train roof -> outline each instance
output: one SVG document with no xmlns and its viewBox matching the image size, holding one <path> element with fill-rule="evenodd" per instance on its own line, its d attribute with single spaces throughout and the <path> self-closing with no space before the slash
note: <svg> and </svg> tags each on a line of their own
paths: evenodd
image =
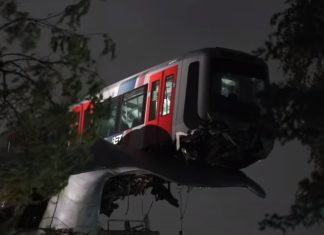
<svg viewBox="0 0 324 235">
<path fill-rule="evenodd" d="M 120 84 L 139 76 L 149 73 L 151 71 L 155 71 L 161 69 L 159 68 L 164 68 L 173 64 L 177 64 L 177 62 L 187 58 L 193 57 L 197 57 L 205 55 L 206 56 L 212 56 L 218 58 L 231 59 L 235 58 L 234 59 L 238 61 L 246 61 L 246 60 L 250 61 L 254 63 L 258 63 L 261 65 L 265 65 L 265 63 L 259 58 L 250 54 L 243 52 L 231 49 L 224 48 L 218 47 L 214 47 L 216 48 L 205 48 L 189 52 L 179 57 L 174 58 L 142 71 L 138 73 L 132 75 L 112 84 L 108 85 L 102 89 L 102 93 L 104 93 L 108 90 L 114 89 L 114 88 L 119 86 Z M 103 98 L 107 98 L 109 97 L 105 97 Z"/>
<path fill-rule="evenodd" d="M 204 48 L 196 50 L 191 51 L 186 53 L 181 56 L 174 58 L 142 71 L 127 77 L 109 85 L 107 85 L 101 89 L 100 93 L 103 97 L 104 100 L 110 97 L 115 97 L 121 85 L 122 84 L 131 80 L 139 77 L 151 72 L 152 71 L 156 71 L 163 68 L 174 65 L 183 60 L 187 58 L 197 57 L 204 56 L 212 56 L 215 58 L 229 59 L 237 61 L 241 61 L 244 62 L 249 61 L 262 66 L 266 66 L 265 62 L 261 59 L 257 57 L 250 54 L 244 52 L 231 49 L 224 48 L 218 47 L 212 48 Z M 88 100 L 86 97 L 81 103 Z M 72 108 L 78 104 L 76 104 L 69 107 Z"/>
</svg>

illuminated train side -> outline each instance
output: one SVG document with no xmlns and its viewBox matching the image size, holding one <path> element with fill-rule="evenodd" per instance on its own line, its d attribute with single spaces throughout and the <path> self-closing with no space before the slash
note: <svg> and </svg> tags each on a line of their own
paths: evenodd
<svg viewBox="0 0 324 235">
<path fill-rule="evenodd" d="M 181 57 L 156 66 L 106 87 L 102 91 L 103 103 L 107 108 L 107 115 L 100 121 L 99 128 L 102 137 L 109 142 L 140 150 L 158 146 L 173 145 L 186 159 L 197 160 L 205 159 L 208 155 L 207 162 L 213 165 L 219 164 L 226 167 L 242 168 L 266 157 L 270 152 L 273 146 L 273 140 L 271 114 L 266 95 L 269 85 L 268 70 L 266 64 L 260 59 L 245 53 L 222 48 L 208 48 L 189 53 Z M 72 111 L 78 114 L 78 132 L 82 134 L 88 118 L 87 113 L 93 112 L 92 106 L 88 100 L 72 107 Z M 235 149 L 227 162 L 221 152 L 226 151 L 225 144 Z M 207 143 L 200 143 L 204 137 Z M 190 148 L 196 144 L 196 150 Z M 235 159 L 240 159 L 238 164 Z M 197 149 L 201 151 L 197 154 Z"/>
</svg>

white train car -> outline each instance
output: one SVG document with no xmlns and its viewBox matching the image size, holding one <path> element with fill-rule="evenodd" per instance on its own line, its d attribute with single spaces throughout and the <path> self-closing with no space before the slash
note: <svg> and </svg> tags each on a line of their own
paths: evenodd
<svg viewBox="0 0 324 235">
<path fill-rule="evenodd" d="M 227 165 L 231 164 L 236 168 L 241 168 L 266 157 L 273 147 L 271 112 L 268 104 L 266 95 L 269 85 L 268 67 L 261 59 L 242 52 L 221 48 L 206 48 L 189 53 L 183 56 L 166 62 L 124 79 L 103 89 L 102 94 L 107 111 L 106 117 L 101 121 L 100 131 L 103 138 L 114 144 L 119 143 L 126 146 L 141 150 L 154 146 L 158 146 L 171 144 L 181 151 L 184 158 L 196 160 L 201 159 L 213 164 Z M 73 107 L 73 111 L 78 114 L 79 122 L 79 132 L 82 133 L 87 120 L 87 113 L 91 112 L 91 102 L 84 102 Z M 232 163 L 240 158 L 240 163 Z M 226 158 L 225 154 L 233 156 Z M 219 159 L 215 161 L 210 159 Z"/>
</svg>

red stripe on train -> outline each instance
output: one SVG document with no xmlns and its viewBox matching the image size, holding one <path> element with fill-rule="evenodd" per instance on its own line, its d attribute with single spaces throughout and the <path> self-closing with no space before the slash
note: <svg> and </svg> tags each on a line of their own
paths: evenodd
<svg viewBox="0 0 324 235">
<path fill-rule="evenodd" d="M 140 75 L 138 79 L 137 86 L 138 87 L 142 86 L 144 84 L 145 78 L 146 73 L 145 73 L 141 75 Z"/>
</svg>

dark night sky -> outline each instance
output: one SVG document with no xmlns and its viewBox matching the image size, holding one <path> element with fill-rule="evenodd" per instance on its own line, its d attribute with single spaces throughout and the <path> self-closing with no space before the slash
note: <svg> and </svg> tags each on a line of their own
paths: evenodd
<svg viewBox="0 0 324 235">
<path fill-rule="evenodd" d="M 126 77 L 164 61 L 195 49 L 219 46 L 250 52 L 262 44 L 271 29 L 269 22 L 270 16 L 283 8 L 283 1 L 277 0 L 214 1 L 210 0 L 201 1 L 195 0 L 107 0 L 106 2 L 98 1 L 91 10 L 91 13 L 84 22 L 84 31 L 91 32 L 108 32 L 117 44 L 117 58 L 111 62 L 105 60 L 100 62 L 100 71 L 108 84 Z M 282 147 L 277 142 L 273 151 L 267 159 L 244 170 L 244 172 L 263 186 L 267 193 L 267 199 L 260 199 L 246 189 L 241 188 L 193 189 L 184 219 L 184 234 L 188 235 L 201 234 L 281 234 L 270 230 L 260 233 L 257 228 L 257 222 L 263 218 L 264 214 L 273 212 L 284 213 L 289 211 L 289 204 L 293 201 L 298 181 L 309 173 L 310 169 L 306 162 L 309 152 L 298 143 L 294 142 Z M 154 203 L 150 216 L 152 228 L 160 231 L 162 235 L 171 234 L 178 234 L 179 224 L 179 211 L 165 202 Z M 64 1 L 27 0 L 20 1 L 22 6 L 32 9 L 58 9 Z M 141 198 L 131 198 L 128 217 L 141 218 Z M 269 63 L 270 69 L 270 77 L 272 81 L 280 81 L 282 76 L 276 67 L 276 63 Z M 299 229 L 287 234 L 323 234 L 319 228 L 309 230 Z M 115 217 L 123 217 L 126 210 L 126 202 L 124 202 L 121 209 L 116 213 Z M 147 209 L 152 199 L 151 197 L 144 197 L 144 207 Z M 37 14 L 43 14 L 39 10 Z"/>
</svg>

